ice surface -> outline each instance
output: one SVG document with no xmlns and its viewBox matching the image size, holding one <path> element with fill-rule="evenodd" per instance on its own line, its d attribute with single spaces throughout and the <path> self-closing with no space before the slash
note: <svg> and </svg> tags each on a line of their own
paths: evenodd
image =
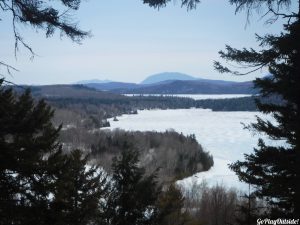
<svg viewBox="0 0 300 225">
<path fill-rule="evenodd" d="M 263 116 L 257 112 L 215 112 L 205 109 L 179 109 L 175 110 L 148 110 L 138 111 L 138 114 L 132 115 L 124 115 L 118 118 L 119 121 L 110 120 L 111 128 L 109 129 L 119 128 L 127 130 L 152 131 L 164 131 L 169 129 L 173 129 L 186 135 L 194 133 L 198 141 L 204 149 L 212 154 L 214 159 L 214 167 L 208 171 L 195 174 L 194 176 L 187 178 L 178 182 L 186 187 L 193 182 L 202 182 L 204 178 L 209 185 L 220 183 L 229 187 L 235 187 L 243 190 L 247 190 L 247 185 L 239 182 L 237 176 L 227 167 L 230 163 L 243 158 L 244 153 L 250 153 L 257 144 L 258 137 L 253 134 L 248 130 L 243 129 L 243 124 L 249 124 L 256 121 L 255 115 Z"/>
</svg>

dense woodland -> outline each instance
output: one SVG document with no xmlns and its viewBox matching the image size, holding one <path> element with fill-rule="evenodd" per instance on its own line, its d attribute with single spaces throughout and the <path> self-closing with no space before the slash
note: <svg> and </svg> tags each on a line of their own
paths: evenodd
<svg viewBox="0 0 300 225">
<path fill-rule="evenodd" d="M 90 160 L 94 163 L 101 166 L 107 171 L 111 171 L 111 159 L 119 155 L 125 149 L 133 149 L 139 152 L 140 158 L 140 165 L 146 168 L 146 172 L 152 172 L 158 169 L 158 177 L 161 183 L 168 183 L 191 175 L 197 172 L 206 171 L 213 166 L 213 160 L 209 153 L 204 151 L 196 140 L 194 136 L 185 136 L 174 131 L 167 131 L 163 133 L 155 132 L 132 132 L 121 130 L 105 130 L 90 132 L 85 129 L 72 128 L 60 131 L 60 139 L 63 144 L 64 149 L 69 150 L 79 147 L 90 153 Z"/>
<path fill-rule="evenodd" d="M 57 109 L 57 121 L 66 122 L 66 120 L 60 120 L 59 115 L 63 116 L 64 112 L 74 113 L 80 117 L 90 120 L 90 123 L 94 123 L 97 127 L 109 126 L 106 120 L 124 114 L 134 114 L 138 112 L 138 110 L 163 109 L 178 109 L 199 108 L 210 109 L 214 111 L 256 111 L 257 109 L 255 103 L 255 97 L 249 97 L 226 99 L 216 99 L 196 100 L 189 98 L 166 96 L 136 96 L 134 97 L 127 97 L 123 99 L 95 99 L 91 98 L 87 99 L 69 98 L 46 98 L 47 102 L 55 108 Z"/>
</svg>

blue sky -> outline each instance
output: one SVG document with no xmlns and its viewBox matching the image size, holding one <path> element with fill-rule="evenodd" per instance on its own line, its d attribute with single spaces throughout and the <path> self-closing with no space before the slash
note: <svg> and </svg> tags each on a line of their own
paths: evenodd
<svg viewBox="0 0 300 225">
<path fill-rule="evenodd" d="M 239 81 L 250 80 L 257 76 L 265 75 L 267 71 L 261 71 L 255 74 L 241 77 L 220 74 L 213 69 L 213 61 L 218 59 L 218 52 L 227 44 L 237 48 L 258 46 L 253 34 L 278 33 L 281 29 L 280 21 L 272 25 L 263 24 L 265 20 L 259 20 L 259 15 L 253 15 L 251 23 L 246 26 L 246 13 L 239 13 L 235 16 L 235 7 L 230 5 L 228 1 L 216 0 L 204 0 L 198 5 L 197 9 L 187 12 L 186 8 L 181 8 L 178 0 L 159 10 L 148 7 L 139 0 L 89 0 L 83 2 L 79 11 L 74 13 L 74 19 L 79 22 L 79 26 L 83 29 L 91 31 L 93 37 L 83 40 L 81 45 L 71 42 L 67 37 L 60 37 L 58 32 L 51 38 L 46 39 L 42 31 L 37 32 L 29 27 L 18 27 L 24 37 L 25 41 L 29 43 L 38 56 L 31 60 L 27 50 L 21 48 L 17 55 L 17 60 L 14 56 L 14 43 L 9 18 L 2 16 L 0 38 L 1 60 L 18 68 L 21 72 L 14 72 L 12 76 L 8 76 L 9 80 L 19 84 L 42 84 L 71 83 L 79 80 L 96 79 L 105 79 L 129 82 L 141 82 L 146 76 L 156 73 L 169 71 L 180 72 L 203 78 L 214 79 L 235 80 Z"/>
</svg>

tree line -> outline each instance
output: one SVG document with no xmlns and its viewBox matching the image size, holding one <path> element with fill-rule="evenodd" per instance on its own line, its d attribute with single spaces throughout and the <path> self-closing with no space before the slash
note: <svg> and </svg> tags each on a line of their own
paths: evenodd
<svg viewBox="0 0 300 225">
<path fill-rule="evenodd" d="M 195 100 L 191 98 L 170 96 L 139 96 L 129 97 L 112 94 L 111 96 L 106 92 L 104 96 L 101 91 L 94 91 L 99 94 L 96 96 L 87 96 L 78 89 L 78 93 L 73 95 L 75 97 L 67 96 L 66 97 L 58 92 L 56 96 L 47 96 L 33 95 L 37 98 L 43 97 L 56 111 L 53 121 L 57 126 L 62 123 L 65 125 L 71 124 L 74 126 L 89 129 L 111 126 L 110 125 L 107 119 L 112 118 L 126 114 L 136 114 L 140 110 L 163 109 L 178 109 L 201 108 L 210 109 L 214 111 L 256 111 L 257 109 L 255 102 L 256 96 L 250 97 L 223 99 L 213 99 Z M 278 99 L 277 102 L 281 102 Z"/>
<path fill-rule="evenodd" d="M 176 109 L 203 108 L 211 109 L 214 111 L 253 111 L 257 110 L 255 103 L 255 97 L 250 97 L 226 99 L 215 99 L 195 100 L 191 98 L 171 96 L 142 96 L 144 95 L 129 97 L 107 92 L 99 91 L 80 85 L 50 85 L 46 86 L 27 86 L 19 87 L 15 86 L 11 87 L 18 93 L 22 93 L 25 88 L 30 88 L 35 99 L 46 99 L 44 100 L 56 110 L 52 120 L 56 126 L 63 124 L 63 129 L 70 127 L 77 127 L 81 129 L 94 129 L 111 126 L 110 125 L 107 119 L 116 117 L 125 114 L 136 114 L 139 110 L 164 109 Z"/>
<path fill-rule="evenodd" d="M 71 128 L 61 130 L 59 137 L 64 152 L 68 152 L 75 148 L 79 148 L 90 153 L 90 160 L 101 166 L 107 171 L 111 171 L 111 162 L 112 158 L 119 155 L 123 150 L 127 146 L 138 151 L 140 155 L 140 165 L 145 167 L 146 171 L 153 171 L 159 168 L 158 179 L 162 182 L 169 182 L 189 176 L 197 172 L 206 171 L 210 169 L 213 165 L 213 159 L 211 155 L 203 149 L 196 139 L 194 135 L 185 136 L 174 131 L 170 130 L 163 132 L 159 132 L 149 131 L 145 132 L 135 131 L 126 131 L 118 129 L 112 130 L 89 130 L 84 128 L 70 127 Z"/>
<path fill-rule="evenodd" d="M 96 134 L 96 141 L 90 145 L 92 159 L 109 171 L 111 166 L 110 159 L 121 153 L 126 146 L 130 146 L 130 148 L 135 149 L 140 153 L 140 165 L 145 167 L 147 174 L 159 168 L 158 174 L 158 180 L 162 183 L 167 183 L 190 176 L 196 173 L 209 170 L 214 164 L 212 156 L 208 152 L 204 151 L 201 145 L 197 141 L 194 135 L 185 136 L 174 131 L 170 130 L 162 133 L 156 132 L 141 132 L 137 131 L 133 132 L 121 130 L 115 130 L 111 131 L 103 131 Z"/>
</svg>

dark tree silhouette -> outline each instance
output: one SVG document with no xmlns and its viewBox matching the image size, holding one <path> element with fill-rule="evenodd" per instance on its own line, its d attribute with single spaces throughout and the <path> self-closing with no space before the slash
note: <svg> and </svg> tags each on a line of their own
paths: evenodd
<svg viewBox="0 0 300 225">
<path fill-rule="evenodd" d="M 261 47 L 260 51 L 245 48 L 241 50 L 226 46 L 226 51 L 221 51 L 220 55 L 224 60 L 236 62 L 239 66 L 250 69 L 244 72 L 234 71 L 227 67 L 223 66 L 218 62 L 215 62 L 215 67 L 221 72 L 227 72 L 239 75 L 247 74 L 267 66 L 271 75 L 264 78 L 255 80 L 255 86 L 260 89 L 260 93 L 263 97 L 278 96 L 282 99 L 281 104 L 277 104 L 270 102 L 262 101 L 258 99 L 256 101 L 258 109 L 265 114 L 271 114 L 276 122 L 257 118 L 257 122 L 250 127 L 257 131 L 266 134 L 270 139 L 283 141 L 286 143 L 275 146 L 267 145 L 262 139 L 259 139 L 258 146 L 254 151 L 254 153 L 245 155 L 245 160 L 236 162 L 231 164 L 230 168 L 235 171 L 241 180 L 254 186 L 255 190 L 254 194 L 259 197 L 263 198 L 272 206 L 271 213 L 274 217 L 283 216 L 295 217 L 300 215 L 299 208 L 299 174 L 300 122 L 299 108 L 300 102 L 300 9 L 300 2 L 298 1 L 297 12 L 292 12 L 288 13 L 279 11 L 284 7 L 290 7 L 291 1 L 287 0 L 280 1 L 270 0 L 266 1 L 250 0 L 231 0 L 230 2 L 237 5 L 237 11 L 246 9 L 249 13 L 253 9 L 267 8 L 267 13 L 272 14 L 271 22 L 281 17 L 287 20 L 284 26 L 283 32 L 279 35 L 267 35 L 263 37 L 257 36 L 257 39 Z"/>
<path fill-rule="evenodd" d="M 172 1 L 170 0 L 143 0 L 144 4 L 147 4 L 151 7 L 158 8 L 166 6 L 167 3 Z M 181 5 L 182 7 L 186 6 L 188 10 L 194 9 L 199 2 L 200 4 L 200 0 L 181 0 Z"/>
<path fill-rule="evenodd" d="M 53 112 L 49 106 L 43 101 L 35 103 L 31 96 L 29 90 L 19 96 L 15 95 L 12 90 L 2 85 L 2 81 L 0 79 L 0 219 L 0 224 L 46 224 L 51 191 L 52 187 L 52 182 L 55 176 L 56 170 L 60 168 L 61 156 L 61 148 L 57 140 L 60 128 L 56 128 L 52 125 L 51 120 Z"/>
<path fill-rule="evenodd" d="M 104 198 L 106 191 L 106 177 L 103 171 L 96 166 L 88 166 L 88 156 L 86 156 L 79 150 L 75 150 L 69 154 L 64 156 L 64 163 L 62 169 L 58 171 L 53 194 L 53 201 L 51 202 L 52 220 L 52 224 L 83 225 L 94 223 L 98 219 L 101 208 L 101 198 Z"/>
<path fill-rule="evenodd" d="M 156 172 L 148 176 L 145 173 L 144 168 L 140 168 L 138 165 L 138 152 L 133 150 L 127 150 L 126 146 L 125 149 L 122 153 L 120 159 L 114 158 L 113 168 L 112 183 L 113 187 L 111 193 L 108 198 L 107 201 L 105 213 L 106 220 L 106 224 L 119 225 L 146 225 L 155 224 L 156 214 L 157 210 L 156 203 L 158 197 L 159 191 L 156 180 Z"/>
<path fill-rule="evenodd" d="M 159 210 L 157 224 L 162 225 L 166 225 L 170 224 L 175 225 L 182 225 L 187 224 L 189 217 L 188 219 L 188 214 L 187 212 L 183 212 L 184 206 L 184 198 L 179 188 L 174 185 L 176 184 L 171 184 L 167 189 L 166 191 L 162 193 L 158 201 L 158 206 Z"/>
<path fill-rule="evenodd" d="M 25 42 L 23 37 L 18 28 L 18 24 L 30 25 L 38 30 L 44 30 L 47 38 L 54 34 L 55 30 L 61 31 L 61 35 L 65 35 L 75 42 L 80 42 L 84 38 L 89 35 L 89 33 L 78 28 L 77 24 L 75 23 L 71 16 L 70 12 L 78 9 L 82 0 L 61 0 L 57 1 L 61 6 L 50 1 L 42 0 L 38 1 L 30 0 L 0 0 L 0 12 L 5 15 L 12 20 L 12 24 L 15 42 L 15 56 L 20 44 L 30 51 L 30 52 L 34 57 L 34 52 L 32 48 Z M 0 61 L 0 65 L 7 68 L 9 74 L 11 70 L 18 70 L 12 66 Z"/>
<path fill-rule="evenodd" d="M 61 224 L 84 225 L 100 219 L 101 200 L 106 190 L 106 180 L 101 171 L 97 167 L 88 165 L 88 158 L 77 149 L 69 154 L 62 154 L 61 145 L 58 141 L 60 127 L 56 128 L 51 121 L 54 111 L 43 100 L 39 101 L 34 101 L 28 90 L 23 93 L 18 95 L 13 92 L 11 88 L 2 85 L 2 80 L 0 80 L 0 225 L 28 225 L 35 224 L 44 225 L 48 224 L 55 225 Z"/>
<path fill-rule="evenodd" d="M 56 30 L 60 30 L 61 35 L 65 35 L 75 42 L 79 42 L 86 37 L 89 36 L 89 32 L 84 31 L 78 28 L 78 27 L 71 15 L 71 12 L 78 10 L 82 0 L 57 0 L 61 4 L 56 4 L 53 2 L 45 0 L 36 1 L 32 0 L 0 0 L 0 12 L 1 12 L 12 20 L 12 24 L 15 43 L 15 57 L 16 55 L 20 44 L 27 49 L 31 53 L 32 57 L 35 55 L 34 50 L 26 42 L 18 29 L 18 24 L 28 25 L 39 30 L 44 30 L 46 34 L 46 38 L 52 36 Z M 142 0 L 144 4 L 148 4 L 150 7 L 159 8 L 166 5 L 171 0 Z M 194 9 L 201 0 L 181 0 L 181 4 L 189 9 Z M 16 68 L 0 60 L 0 66 L 5 67 L 9 75 L 13 71 L 18 71 Z"/>
</svg>

